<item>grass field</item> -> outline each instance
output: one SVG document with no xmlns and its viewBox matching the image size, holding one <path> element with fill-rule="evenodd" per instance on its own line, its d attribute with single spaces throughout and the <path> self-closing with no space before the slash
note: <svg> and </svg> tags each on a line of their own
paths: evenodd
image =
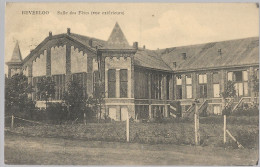
<svg viewBox="0 0 260 167">
<path fill-rule="evenodd" d="M 256 165 L 258 158 L 258 149 L 226 149 L 219 147 L 214 147 L 206 146 L 208 147 L 195 146 L 164 144 L 160 144 L 152 145 L 148 144 L 132 143 L 108 142 L 96 141 L 90 141 L 54 138 L 32 137 L 11 134 L 10 132 L 5 134 L 5 164 L 19 164 L 42 165 L 120 165 Z"/>
</svg>

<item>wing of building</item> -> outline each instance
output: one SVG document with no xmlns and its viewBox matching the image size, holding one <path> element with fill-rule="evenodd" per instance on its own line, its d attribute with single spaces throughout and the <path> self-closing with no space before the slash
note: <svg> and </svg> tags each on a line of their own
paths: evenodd
<svg viewBox="0 0 260 167">
<path fill-rule="evenodd" d="M 198 98 L 200 111 L 209 114 L 221 114 L 223 107 L 223 100 L 220 94 L 224 91 L 226 83 L 230 80 L 234 82 L 237 95 L 232 101 L 233 106 L 236 106 L 242 102 L 250 103 L 256 100 L 258 96 L 254 90 L 254 86 L 253 77 L 259 77 L 259 41 L 257 37 L 187 46 L 169 48 L 158 50 L 149 50 L 144 47 L 140 48 L 135 41 L 131 47 L 125 36 L 118 23 L 116 23 L 108 40 L 106 41 L 73 33 L 68 28 L 66 34 L 53 35 L 50 33 L 23 61 L 18 43 L 15 46 L 11 60 L 7 62 L 8 68 L 8 77 L 21 72 L 28 77 L 29 82 L 34 88 L 36 92 L 32 93 L 32 99 L 36 101 L 39 106 L 44 103 L 37 95 L 37 82 L 42 77 L 49 76 L 53 78 L 56 84 L 56 89 L 54 102 L 60 102 L 67 88 L 66 84 L 69 79 L 75 77 L 79 78 L 83 85 L 87 94 L 95 96 L 96 85 L 102 85 L 102 89 L 105 94 L 105 100 L 103 112 L 107 114 L 111 118 L 115 120 L 125 120 L 127 112 L 135 119 L 146 119 L 155 117 L 159 115 L 166 117 L 175 116 L 179 114 L 181 116 L 187 116 L 194 111 L 193 102 Z"/>
</svg>

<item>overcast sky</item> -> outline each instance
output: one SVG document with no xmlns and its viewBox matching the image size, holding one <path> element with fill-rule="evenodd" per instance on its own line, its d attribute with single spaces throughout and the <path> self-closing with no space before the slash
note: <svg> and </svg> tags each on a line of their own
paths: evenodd
<svg viewBox="0 0 260 167">
<path fill-rule="evenodd" d="M 6 35 L 5 38 L 5 61 L 9 61 L 16 41 L 18 39 L 23 59 L 29 54 L 30 50 L 35 48 L 42 40 L 48 36 L 49 31 L 52 31 L 53 35 L 62 33 L 66 33 L 66 29 L 70 27 L 72 33 L 76 33 L 105 40 L 107 40 L 116 21 L 119 23 L 130 45 L 135 41 L 138 41 L 140 46 L 145 45 L 149 49 L 153 49 L 187 45 L 226 40 L 242 38 L 248 37 L 259 36 L 259 10 L 255 3 L 158 3 L 138 3 L 134 4 L 122 3 L 112 4 L 114 3 L 48 3 L 8 3 L 6 7 L 5 28 Z M 124 12 L 124 15 L 58 15 L 56 11 L 87 11 L 85 12 L 97 11 L 101 12 L 106 11 L 113 11 Z M 22 15 L 22 11 L 28 11 L 39 10 L 50 11 L 49 15 Z"/>
</svg>

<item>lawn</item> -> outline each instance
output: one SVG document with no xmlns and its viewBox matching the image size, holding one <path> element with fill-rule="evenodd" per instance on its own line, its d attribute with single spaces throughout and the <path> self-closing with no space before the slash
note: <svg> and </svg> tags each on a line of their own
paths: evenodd
<svg viewBox="0 0 260 167">
<path fill-rule="evenodd" d="M 226 149 L 221 147 L 205 146 L 176 145 L 172 144 L 150 144 L 132 143 L 114 142 L 94 141 L 90 141 L 75 139 L 51 138 L 41 137 L 31 137 L 14 134 L 10 132 L 5 132 L 5 164 L 12 164 L 43 165 L 224 165 L 256 165 L 258 158 L 258 149 Z"/>
</svg>

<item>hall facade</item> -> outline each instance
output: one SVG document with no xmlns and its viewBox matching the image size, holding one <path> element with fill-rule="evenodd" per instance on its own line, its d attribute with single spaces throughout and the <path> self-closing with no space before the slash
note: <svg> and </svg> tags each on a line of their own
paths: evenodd
<svg viewBox="0 0 260 167">
<path fill-rule="evenodd" d="M 258 94 L 254 91 L 255 77 L 258 82 L 259 70 L 259 41 L 257 37 L 210 43 L 154 50 L 145 49 L 145 46 L 139 47 L 137 41 L 130 45 L 119 25 L 116 23 L 108 40 L 106 41 L 73 33 L 68 27 L 67 33 L 54 35 L 50 31 L 48 36 L 23 60 L 18 43 L 15 46 L 11 60 L 6 63 L 8 66 L 8 78 L 17 73 L 22 73 L 28 77 L 28 81 L 33 87 L 35 91 L 30 97 L 36 101 L 39 107 L 44 106 L 44 102 L 41 98 L 37 96 L 37 83 L 42 77 L 51 76 L 55 82 L 55 96 L 51 102 L 61 102 L 68 83 L 69 79 L 77 77 L 84 87 L 83 91 L 90 95 L 95 96 L 95 91 L 98 85 L 102 85 L 102 89 L 104 93 L 104 101 L 103 116 L 108 115 L 111 119 L 118 120 L 125 120 L 127 112 L 134 119 L 145 119 L 157 117 L 158 113 L 164 117 L 189 116 L 194 110 L 194 100 L 197 99 L 200 112 L 208 114 L 217 114 L 221 115 L 224 107 L 220 92 L 223 92 L 228 81 L 230 80 L 234 82 L 237 96 L 227 102 L 234 108 L 244 103 L 249 103 L 258 102 Z"/>
</svg>

